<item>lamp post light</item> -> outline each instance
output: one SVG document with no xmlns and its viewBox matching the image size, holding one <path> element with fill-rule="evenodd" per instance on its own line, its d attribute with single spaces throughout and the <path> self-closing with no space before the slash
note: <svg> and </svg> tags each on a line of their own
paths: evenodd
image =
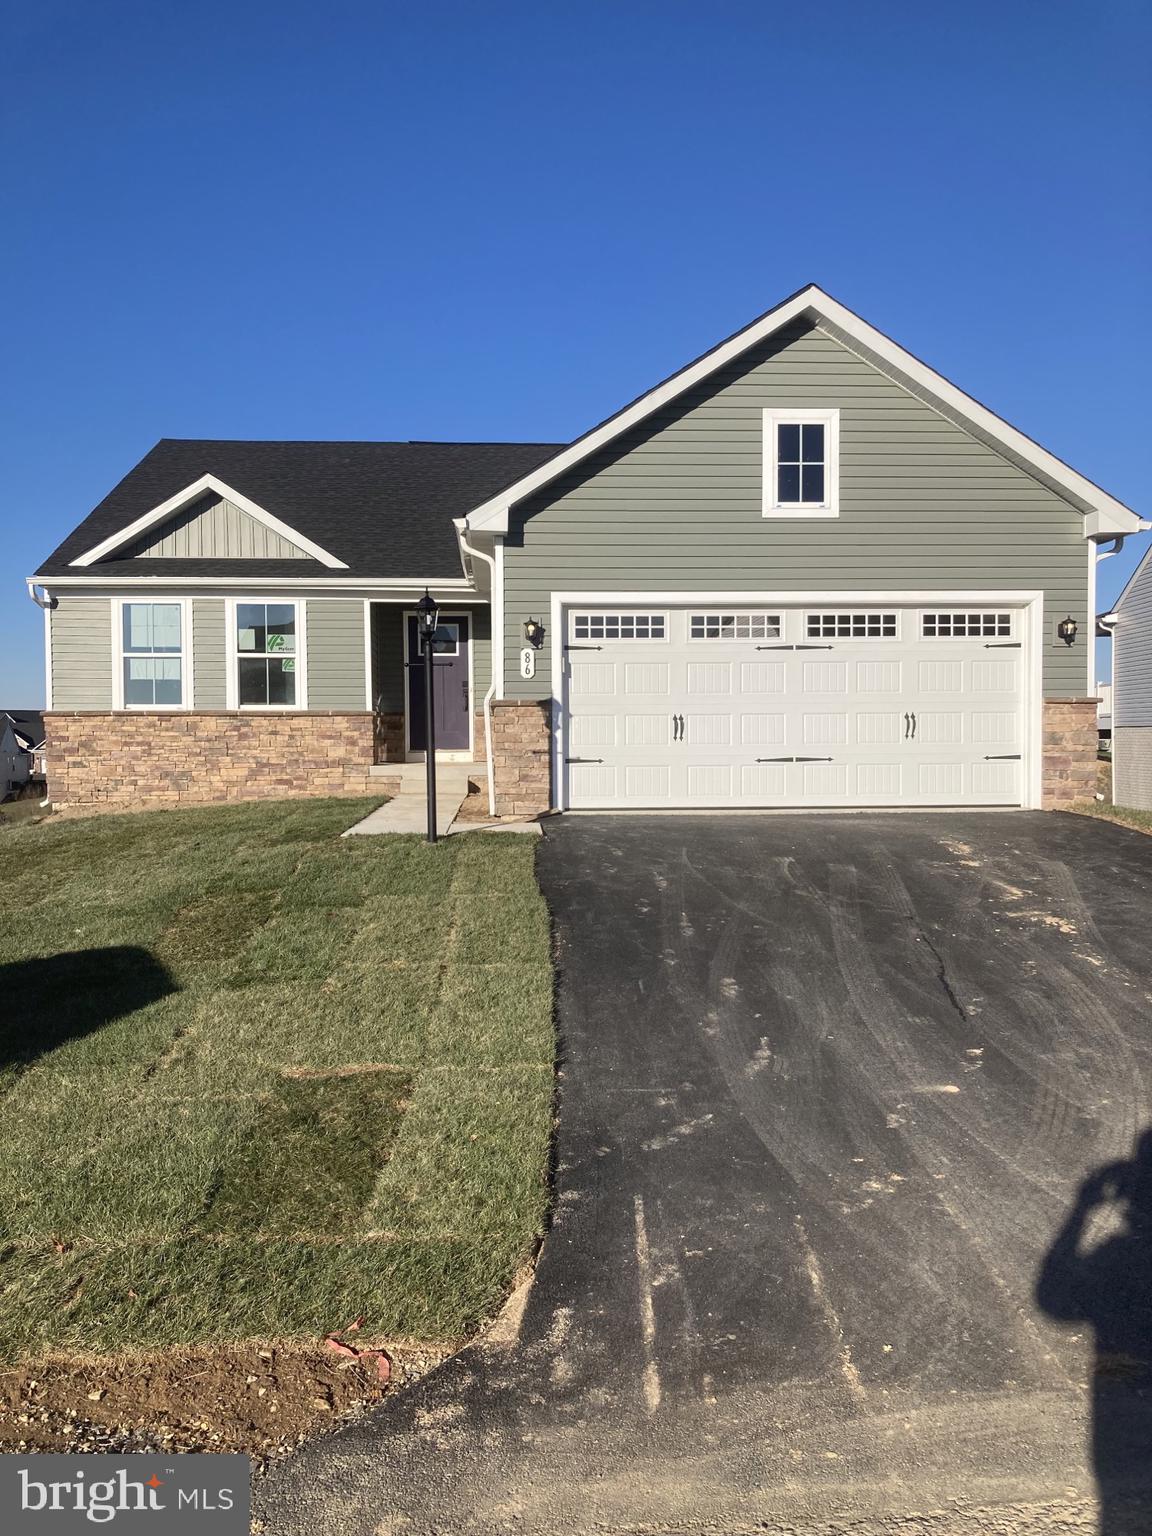
<svg viewBox="0 0 1152 1536">
<path fill-rule="evenodd" d="M 427 589 L 424 595 L 417 605 L 418 629 L 423 648 L 425 688 L 425 738 L 426 760 L 427 837 L 429 843 L 437 842 L 436 778 L 435 773 L 435 732 L 433 691 L 434 683 L 434 642 L 438 621 L 438 604 Z"/>
</svg>

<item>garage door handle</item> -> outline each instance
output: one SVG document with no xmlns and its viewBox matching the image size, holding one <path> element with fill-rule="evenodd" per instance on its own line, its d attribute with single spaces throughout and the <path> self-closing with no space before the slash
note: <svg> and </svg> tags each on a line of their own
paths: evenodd
<svg viewBox="0 0 1152 1536">
<path fill-rule="evenodd" d="M 917 716 L 915 712 L 912 712 L 911 717 L 911 726 L 912 724 L 911 736 L 913 740 L 916 738 L 917 728 Z"/>
<path fill-rule="evenodd" d="M 779 757 L 765 757 L 756 759 L 756 763 L 794 763 L 817 762 L 831 762 L 835 760 L 830 757 L 790 756 L 783 756 Z"/>
<path fill-rule="evenodd" d="M 781 650 L 794 651 L 820 649 L 833 649 L 832 644 L 779 644 L 775 645 L 756 645 L 756 651 L 766 651 Z"/>
</svg>

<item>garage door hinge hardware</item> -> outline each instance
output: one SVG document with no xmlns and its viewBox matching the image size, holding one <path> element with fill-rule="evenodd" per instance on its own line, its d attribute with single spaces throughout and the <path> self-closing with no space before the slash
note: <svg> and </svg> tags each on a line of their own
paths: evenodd
<svg viewBox="0 0 1152 1536">
<path fill-rule="evenodd" d="M 604 648 L 599 645 L 591 645 L 569 644 L 565 646 L 565 650 L 594 651 L 600 651 Z"/>
<path fill-rule="evenodd" d="M 830 757 L 790 756 L 766 757 L 756 759 L 756 763 L 795 763 L 818 762 L 831 762 L 835 760 Z"/>
<path fill-rule="evenodd" d="M 986 642 L 983 648 L 1022 648 L 1022 642 Z"/>
<path fill-rule="evenodd" d="M 1022 760 L 1022 754 L 999 754 L 995 755 L 985 755 L 984 761 L 1005 760 Z"/>
<path fill-rule="evenodd" d="M 756 651 L 782 650 L 795 651 L 821 649 L 833 649 L 832 644 L 779 644 L 775 645 L 756 645 Z"/>
<path fill-rule="evenodd" d="M 567 757 L 564 760 L 566 764 L 601 764 L 605 761 L 602 759 L 590 759 Z"/>
</svg>

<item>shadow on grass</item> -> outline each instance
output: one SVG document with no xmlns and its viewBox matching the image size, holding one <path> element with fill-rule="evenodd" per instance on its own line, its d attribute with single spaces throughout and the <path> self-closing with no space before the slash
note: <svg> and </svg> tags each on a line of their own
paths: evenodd
<svg viewBox="0 0 1152 1536">
<path fill-rule="evenodd" d="M 148 950 L 134 946 L 114 946 L 75 951 L 0 965 L 0 1077 L 9 1077 L 69 1041 L 81 1038 L 178 990 L 167 970 Z"/>
</svg>

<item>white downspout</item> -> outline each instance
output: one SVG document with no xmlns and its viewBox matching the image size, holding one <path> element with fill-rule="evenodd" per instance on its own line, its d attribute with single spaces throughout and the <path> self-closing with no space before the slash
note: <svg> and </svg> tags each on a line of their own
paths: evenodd
<svg viewBox="0 0 1152 1536">
<path fill-rule="evenodd" d="M 496 817 L 495 777 L 492 744 L 492 702 L 496 690 L 497 670 L 493 661 L 489 686 L 483 701 L 487 790 L 490 816 Z M 494 557 L 468 543 L 466 525 L 461 521 L 456 524 L 461 549 L 473 557 L 478 557 L 487 563 L 490 571 L 490 592 L 494 597 L 496 584 L 496 565 Z M 503 634 L 497 635 L 493 633 L 491 643 L 493 647 L 503 644 Z"/>
</svg>

